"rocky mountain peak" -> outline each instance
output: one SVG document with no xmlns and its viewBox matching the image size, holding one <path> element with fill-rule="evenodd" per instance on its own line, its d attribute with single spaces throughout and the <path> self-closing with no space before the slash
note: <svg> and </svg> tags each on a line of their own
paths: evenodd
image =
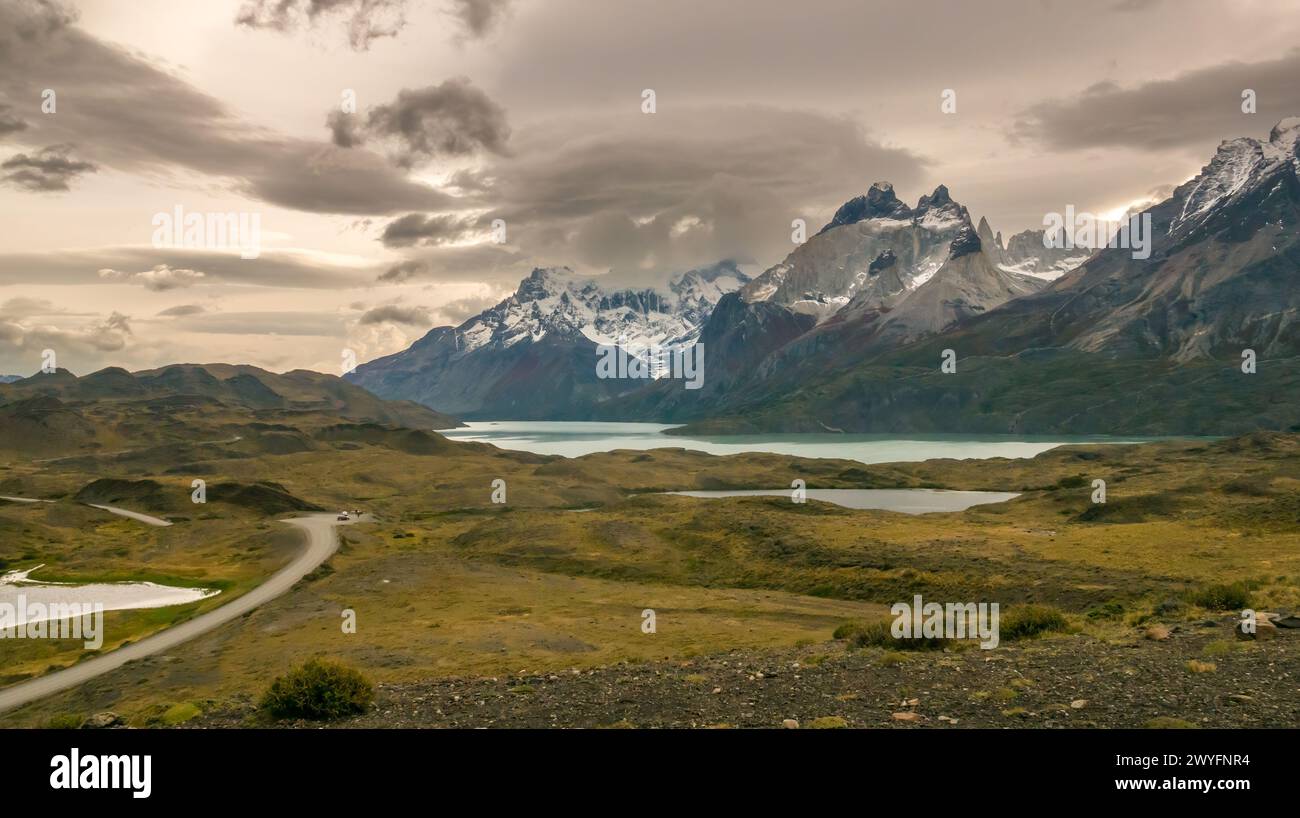
<svg viewBox="0 0 1300 818">
<path fill-rule="evenodd" d="M 1253 195 L 1256 191 L 1274 186 L 1280 174 L 1300 174 L 1300 116 L 1281 120 L 1272 128 L 1268 142 L 1246 137 L 1223 141 L 1211 160 L 1194 179 L 1179 187 L 1173 198 L 1181 200 L 1181 206 L 1170 222 L 1168 234 L 1181 240 L 1204 224 L 1214 215 Z"/>
<path fill-rule="evenodd" d="M 514 295 L 515 299 L 520 302 L 536 301 L 559 296 L 567 292 L 576 279 L 574 271 L 567 267 L 533 268 L 529 276 L 521 281 Z"/>
<path fill-rule="evenodd" d="M 842 205 L 836 212 L 830 222 L 820 230 L 819 234 L 839 226 L 855 223 L 867 219 L 882 218 L 905 219 L 912 217 L 911 211 L 896 195 L 892 184 L 888 182 L 874 182 L 866 194 L 855 197 Z"/>
<path fill-rule="evenodd" d="M 1294 159 L 1300 158 L 1300 117 L 1289 117 L 1282 120 L 1270 130 L 1269 143 Z"/>
<path fill-rule="evenodd" d="M 923 210 L 933 208 L 940 208 L 950 204 L 955 204 L 951 198 L 949 190 L 945 185 L 939 184 L 930 196 L 922 195 L 918 203 L 917 210 Z"/>
</svg>

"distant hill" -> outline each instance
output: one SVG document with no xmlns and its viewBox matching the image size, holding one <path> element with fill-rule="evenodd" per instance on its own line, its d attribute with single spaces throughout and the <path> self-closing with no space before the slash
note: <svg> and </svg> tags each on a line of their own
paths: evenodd
<svg viewBox="0 0 1300 818">
<path fill-rule="evenodd" d="M 338 377 L 302 370 L 277 375 L 251 366 L 181 364 L 137 373 L 111 367 L 80 378 L 63 369 L 0 385 L 0 451 L 42 459 L 113 453 L 116 457 L 169 445 L 186 449 L 240 442 L 245 450 L 282 454 L 310 448 L 310 431 L 349 422 L 425 433 L 460 425 L 458 420 L 407 401 L 386 401 Z"/>
<path fill-rule="evenodd" d="M 174 399 L 182 396 L 211 399 L 234 408 L 296 412 L 320 412 L 348 420 L 365 421 L 421 429 L 446 429 L 462 425 L 454 418 L 408 401 L 386 401 L 338 377 L 306 370 L 277 374 L 249 365 L 210 364 L 179 364 L 133 373 L 114 366 L 78 378 L 67 370 L 38 374 L 0 386 L 0 405 L 40 396 L 55 396 L 65 403 Z"/>
<path fill-rule="evenodd" d="M 96 445 L 97 429 L 94 423 L 56 397 L 45 395 L 38 395 L 0 404 L 0 448 L 11 451 L 34 454 L 81 449 Z"/>
</svg>

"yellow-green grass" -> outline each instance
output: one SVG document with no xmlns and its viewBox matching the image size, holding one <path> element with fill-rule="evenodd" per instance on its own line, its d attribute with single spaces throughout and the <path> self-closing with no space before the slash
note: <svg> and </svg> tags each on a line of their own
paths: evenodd
<svg viewBox="0 0 1300 818">
<path fill-rule="evenodd" d="M 5 722 L 37 723 L 55 713 L 110 708 L 139 713 L 162 705 L 257 694 L 271 675 L 317 654 L 338 657 L 381 683 L 444 676 L 560 671 L 615 662 L 680 659 L 744 647 L 773 647 L 827 639 L 840 622 L 876 618 L 895 600 L 997 601 L 1007 608 L 1034 602 L 1060 607 L 1072 624 L 1108 639 L 1133 638 L 1135 625 L 1156 615 L 1157 605 L 1205 585 L 1247 583 L 1257 607 L 1283 604 L 1300 596 L 1295 489 L 1300 486 L 1300 437 L 1264 436 L 1239 441 L 1154 443 L 1140 446 L 1070 447 L 1025 460 L 945 461 L 877 466 L 759 454 L 720 458 L 685 451 L 615 452 L 568 460 L 463 445 L 435 455 L 412 455 L 378 445 L 214 460 L 194 464 L 209 482 L 274 480 L 296 496 L 326 508 L 365 508 L 380 521 L 347 529 L 345 545 L 317 577 L 239 621 L 168 654 L 173 661 L 141 663 L 12 715 Z M 214 504 L 182 525 L 145 531 L 126 521 L 95 523 L 107 544 L 83 565 L 70 546 L 76 525 L 49 546 L 57 571 L 142 571 L 241 582 L 267 573 L 294 548 L 293 535 L 273 521 Z M 771 497 L 706 500 L 649 493 L 672 489 L 786 486 L 797 476 L 813 487 L 939 487 L 1025 491 L 1014 501 L 953 514 L 912 516 Z M 30 485 L 74 492 L 89 476 L 64 468 L 24 471 Z M 160 462 L 153 477 L 187 495 L 190 476 Z M 1108 480 L 1108 504 L 1100 509 L 1089 500 L 1093 476 Z M 508 504 L 491 503 L 492 480 L 507 480 Z M 1191 618 L 1212 613 L 1181 603 L 1167 617 Z M 342 609 L 356 610 L 358 633 L 342 633 Z M 657 634 L 642 633 L 642 610 L 655 610 Z M 0 517 L 40 512 L 0 506 Z"/>
<path fill-rule="evenodd" d="M 82 639 L 0 639 L 0 683 L 11 683 L 70 665 L 144 637 L 223 604 L 255 587 L 286 562 L 299 547 L 299 534 L 278 523 L 237 517 L 179 521 L 170 527 L 155 527 L 71 502 L 47 504 L 0 504 L 0 556 L 7 571 L 41 567 L 29 576 L 35 581 L 72 583 L 147 582 L 176 586 L 214 588 L 221 593 L 197 602 L 160 608 L 104 612 L 104 644 L 96 651 L 87 651 Z"/>
</svg>

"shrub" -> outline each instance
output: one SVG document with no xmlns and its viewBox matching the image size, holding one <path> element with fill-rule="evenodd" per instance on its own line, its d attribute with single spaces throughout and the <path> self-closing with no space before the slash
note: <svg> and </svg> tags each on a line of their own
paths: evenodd
<svg viewBox="0 0 1300 818">
<path fill-rule="evenodd" d="M 811 729 L 842 729 L 848 727 L 847 721 L 843 718 L 838 716 L 824 716 L 812 720 L 808 726 Z"/>
<path fill-rule="evenodd" d="M 1197 725 L 1189 721 L 1175 717 L 1159 716 L 1148 721 L 1142 726 L 1148 729 L 1196 729 Z"/>
<path fill-rule="evenodd" d="M 311 659 L 301 666 L 275 679 L 260 702 L 261 708 L 276 718 L 300 718 L 318 720 L 335 719 L 364 712 L 373 701 L 374 693 L 372 684 L 357 670 L 329 660 Z"/>
<path fill-rule="evenodd" d="M 1016 607 L 1000 618 L 999 626 L 1000 638 L 1005 641 L 1034 637 L 1046 632 L 1067 630 L 1068 622 L 1060 611 L 1049 606 L 1029 604 Z"/>
<path fill-rule="evenodd" d="M 1251 595 L 1245 583 L 1239 583 L 1204 586 L 1189 592 L 1188 599 L 1194 605 L 1211 610 L 1236 610 L 1247 609 L 1251 607 Z"/>
<path fill-rule="evenodd" d="M 892 632 L 893 618 L 887 618 L 856 626 L 850 638 L 850 645 L 855 648 L 879 647 L 891 650 L 919 650 L 940 649 L 957 640 L 950 640 L 932 637 L 916 636 L 909 638 L 896 638 Z"/>
<path fill-rule="evenodd" d="M 900 665 L 908 660 L 908 655 L 897 651 L 886 651 L 880 658 L 879 663 L 881 667 L 892 667 Z"/>
<path fill-rule="evenodd" d="M 80 727 L 85 720 L 83 716 L 79 714 L 67 713 L 53 715 L 49 720 L 46 726 L 50 729 L 76 729 Z"/>
<path fill-rule="evenodd" d="M 166 725 L 175 725 L 183 723 L 200 715 L 202 710 L 192 703 L 187 702 L 173 705 L 164 712 L 161 717 L 162 723 Z"/>
<path fill-rule="evenodd" d="M 836 640 L 847 640 L 851 639 L 862 630 L 862 624 L 858 622 L 845 622 L 838 626 L 832 634 L 832 638 Z"/>
<path fill-rule="evenodd" d="M 1110 601 L 1093 608 L 1086 613 L 1089 620 L 1110 620 L 1117 619 L 1123 616 L 1124 612 L 1124 608 L 1121 603 L 1114 601 Z"/>
<path fill-rule="evenodd" d="M 1217 640 L 1206 645 L 1203 651 L 1203 656 L 1214 658 L 1227 656 L 1238 650 L 1238 643 L 1224 640 Z"/>
<path fill-rule="evenodd" d="M 1166 599 L 1154 607 L 1153 612 L 1159 616 L 1173 616 L 1181 613 L 1185 607 L 1184 603 L 1176 599 Z"/>
</svg>

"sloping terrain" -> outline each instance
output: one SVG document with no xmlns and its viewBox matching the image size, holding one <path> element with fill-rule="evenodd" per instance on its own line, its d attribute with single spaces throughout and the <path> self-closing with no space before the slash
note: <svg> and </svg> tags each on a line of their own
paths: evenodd
<svg viewBox="0 0 1300 818">
<path fill-rule="evenodd" d="M 903 341 L 897 348 L 824 342 L 800 358 L 800 378 L 780 377 L 779 358 L 809 345 L 798 341 L 763 363 L 761 381 L 681 419 L 709 418 L 691 430 L 810 430 L 828 425 L 848 431 L 922 430 L 1051 433 L 1233 434 L 1256 428 L 1288 429 L 1300 426 L 1300 286 L 1300 158 L 1296 158 L 1300 118 L 1280 122 L 1267 142 L 1250 139 L 1227 141 L 1204 171 L 1147 212 L 1152 232 L 1149 258 L 1126 247 L 1105 248 L 1040 292 L 1020 295 L 993 309 L 967 312 L 938 336 Z M 961 361 L 955 374 L 939 371 L 942 350 L 951 348 Z M 938 296 L 933 301 L 959 313 L 960 292 Z"/>
</svg>

